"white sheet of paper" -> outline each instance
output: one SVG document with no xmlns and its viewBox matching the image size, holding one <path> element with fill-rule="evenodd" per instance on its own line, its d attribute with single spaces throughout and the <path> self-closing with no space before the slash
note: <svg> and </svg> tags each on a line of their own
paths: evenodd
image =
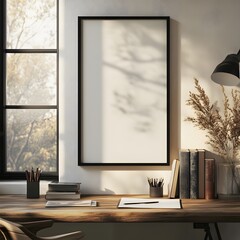
<svg viewBox="0 0 240 240">
<path fill-rule="evenodd" d="M 76 200 L 65 201 L 49 200 L 51 201 L 47 201 L 45 206 L 48 207 L 86 207 L 90 206 L 90 207 L 92 206 L 93 207 L 97 206 L 97 202 L 96 201 L 88 200 L 80 200 L 74 201 Z"/>
<path fill-rule="evenodd" d="M 149 199 L 137 198 L 121 198 L 120 202 L 119 203 L 118 208 L 172 208 L 181 209 L 181 204 L 180 199 L 167 199 L 153 198 Z M 153 202 L 155 203 L 152 203 Z"/>
</svg>

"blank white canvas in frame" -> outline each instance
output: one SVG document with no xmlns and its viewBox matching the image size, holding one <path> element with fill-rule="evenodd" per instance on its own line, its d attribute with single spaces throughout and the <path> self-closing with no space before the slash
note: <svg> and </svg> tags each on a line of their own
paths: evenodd
<svg viewBox="0 0 240 240">
<path fill-rule="evenodd" d="M 83 123 L 83 161 L 87 163 L 131 163 L 135 164 L 148 163 L 159 164 L 167 162 L 167 85 L 167 29 L 166 21 L 158 20 L 110 20 L 83 20 L 82 37 L 82 63 Z"/>
</svg>

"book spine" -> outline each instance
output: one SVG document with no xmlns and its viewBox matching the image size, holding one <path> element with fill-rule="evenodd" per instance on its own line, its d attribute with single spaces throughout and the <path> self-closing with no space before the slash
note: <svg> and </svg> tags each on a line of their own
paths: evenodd
<svg viewBox="0 0 240 240">
<path fill-rule="evenodd" d="M 213 159 L 205 159 L 205 199 L 214 199 L 215 197 L 215 160 Z"/>
<path fill-rule="evenodd" d="M 199 150 L 198 149 L 199 163 L 198 180 L 199 184 L 199 190 L 198 195 L 200 199 L 204 199 L 205 197 L 205 182 L 204 178 L 205 174 L 205 150 L 203 149 Z"/>
<path fill-rule="evenodd" d="M 176 160 L 176 164 L 174 173 L 173 184 L 172 193 L 171 198 L 175 198 L 177 194 L 177 188 L 179 176 L 179 168 L 180 164 L 179 160 Z"/>
<path fill-rule="evenodd" d="M 198 155 L 198 151 L 192 150 L 190 152 L 190 198 L 195 199 L 199 198 L 198 197 L 198 174 L 199 166 L 198 159 L 199 161 Z"/>
<path fill-rule="evenodd" d="M 48 186 L 48 190 L 54 192 L 75 192 L 80 191 L 80 186 L 76 185 L 77 186 L 70 186 L 62 185 L 56 186 L 58 185 L 53 185 L 49 184 Z"/>
<path fill-rule="evenodd" d="M 190 154 L 189 150 L 180 150 L 179 156 L 180 164 L 180 198 L 190 198 L 190 161 Z"/>
<path fill-rule="evenodd" d="M 176 159 L 174 159 L 172 163 L 171 177 L 169 183 L 169 188 L 168 197 L 171 198 L 173 194 L 173 182 L 175 170 L 176 164 Z"/>
<path fill-rule="evenodd" d="M 57 195 L 50 195 L 46 194 L 45 197 L 46 200 L 76 200 L 80 199 L 80 194 L 72 195 L 59 195 L 61 196 Z"/>
</svg>

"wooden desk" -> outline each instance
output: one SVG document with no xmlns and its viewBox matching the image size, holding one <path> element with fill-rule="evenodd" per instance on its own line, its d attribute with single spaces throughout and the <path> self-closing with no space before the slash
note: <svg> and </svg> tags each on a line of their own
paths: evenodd
<svg viewBox="0 0 240 240">
<path fill-rule="evenodd" d="M 87 197 L 82 197 L 82 199 L 90 199 L 98 201 L 100 207 L 78 207 L 56 208 L 45 208 L 45 203 L 46 201 L 43 196 L 39 199 L 27 199 L 25 195 L 0 195 L 0 217 L 16 221 L 47 219 L 52 219 L 58 222 L 201 222 L 205 223 L 214 222 L 240 222 L 240 201 L 220 200 L 182 200 L 183 209 L 118 209 L 117 206 L 119 199 L 124 196 L 118 195 L 106 196 L 100 196 L 96 195 Z M 132 195 L 132 197 L 148 197 L 143 195 Z"/>
</svg>

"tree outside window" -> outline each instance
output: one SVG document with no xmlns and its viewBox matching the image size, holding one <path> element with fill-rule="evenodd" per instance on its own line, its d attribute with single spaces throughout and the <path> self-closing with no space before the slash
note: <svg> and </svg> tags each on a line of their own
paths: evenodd
<svg viewBox="0 0 240 240">
<path fill-rule="evenodd" d="M 6 127 L 5 133 L 6 153 L 6 172 L 22 172 L 30 168 L 40 168 L 45 172 L 57 172 L 57 147 L 58 143 L 57 130 L 57 118 L 58 114 L 57 99 L 57 61 L 58 57 L 57 42 L 57 0 L 6 0 L 6 59 L 5 99 L 4 103 Z"/>
</svg>

